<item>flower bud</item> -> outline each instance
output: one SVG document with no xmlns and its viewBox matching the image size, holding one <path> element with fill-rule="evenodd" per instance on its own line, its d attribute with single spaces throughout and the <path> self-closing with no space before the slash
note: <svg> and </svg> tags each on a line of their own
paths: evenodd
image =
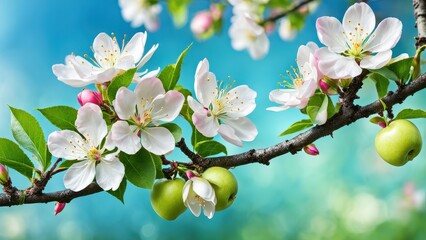
<svg viewBox="0 0 426 240">
<path fill-rule="evenodd" d="M 9 181 L 9 175 L 7 170 L 1 163 L 0 165 L 0 184 L 4 185 L 6 183 Z"/>
<path fill-rule="evenodd" d="M 319 154 L 319 151 L 314 144 L 310 144 L 306 146 L 303 149 L 306 153 L 310 155 L 315 156 Z"/>
<path fill-rule="evenodd" d="M 93 90 L 84 89 L 83 91 L 78 94 L 77 98 L 80 105 L 83 106 L 87 103 L 91 103 L 95 104 L 99 106 L 103 103 L 102 94 L 99 92 L 91 91 Z"/>
<path fill-rule="evenodd" d="M 222 18 L 224 9 L 224 5 L 222 4 L 211 4 L 210 7 L 211 15 L 213 19 L 214 20 L 216 21 Z"/>
<path fill-rule="evenodd" d="M 385 128 L 387 126 L 385 122 L 379 122 L 377 123 L 380 127 Z"/>
<path fill-rule="evenodd" d="M 187 172 L 186 170 L 186 174 L 189 179 L 194 178 L 192 177 L 196 177 L 194 173 L 192 171 L 188 170 Z"/>
<path fill-rule="evenodd" d="M 324 78 L 319 80 L 319 86 L 322 92 L 327 95 L 333 95 L 337 94 L 337 89 L 338 87 L 336 83 L 332 80 L 327 78 Z"/>
<path fill-rule="evenodd" d="M 194 17 L 191 22 L 190 28 L 193 33 L 198 37 L 205 33 L 211 28 L 213 23 L 213 19 L 212 15 L 210 11 L 200 11 L 202 12 L 198 12 Z"/>
<path fill-rule="evenodd" d="M 54 214 L 55 216 L 61 212 L 62 212 L 62 211 L 65 207 L 66 203 L 56 202 L 55 205 L 54 210 Z"/>
</svg>

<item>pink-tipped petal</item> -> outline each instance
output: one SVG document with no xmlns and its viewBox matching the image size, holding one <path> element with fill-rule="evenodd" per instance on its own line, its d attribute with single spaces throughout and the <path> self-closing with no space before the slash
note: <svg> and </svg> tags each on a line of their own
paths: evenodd
<svg viewBox="0 0 426 240">
<path fill-rule="evenodd" d="M 319 60 L 318 66 L 320 71 L 325 75 L 333 79 L 339 79 L 352 78 L 357 76 L 361 74 L 362 70 L 358 65 L 354 59 L 348 58 L 335 53 L 331 52 L 326 48 L 322 48 L 317 51 L 317 55 Z"/>
<path fill-rule="evenodd" d="M 216 120 L 213 116 L 209 115 L 208 110 L 203 109 L 203 110 L 198 112 L 194 112 L 193 117 L 192 115 L 192 120 L 197 130 L 202 134 L 207 137 L 212 137 L 216 136 L 218 132 L 219 126 L 218 120 Z"/>
<path fill-rule="evenodd" d="M 356 3 L 349 7 L 344 16 L 342 22 L 343 28 L 348 38 L 354 37 L 355 35 L 359 38 L 365 39 L 370 34 L 371 34 L 374 29 L 376 21 L 374 13 L 370 7 L 365 3 Z"/>
<path fill-rule="evenodd" d="M 376 55 L 370 55 L 363 58 L 360 63 L 360 67 L 367 69 L 379 69 L 383 67 L 389 63 L 391 59 L 392 55 L 392 50 L 388 50 L 386 51 L 377 53 Z"/>
<path fill-rule="evenodd" d="M 125 87 L 120 87 L 116 94 L 116 98 L 113 103 L 115 111 L 120 119 L 124 120 L 131 119 L 129 118 L 135 114 L 135 107 L 137 103 L 137 95 Z"/>
<path fill-rule="evenodd" d="M 230 143 L 240 147 L 244 146 L 240 138 L 235 134 L 235 130 L 231 127 L 227 125 L 221 124 L 219 127 L 218 132 L 222 137 L 222 138 Z"/>
<path fill-rule="evenodd" d="M 150 128 L 145 128 L 141 130 L 141 138 L 142 146 L 147 150 L 157 155 L 164 155 L 174 150 L 175 144 L 175 140 L 173 136 L 169 130 L 163 127 L 148 127 Z"/>
<path fill-rule="evenodd" d="M 402 23 L 399 19 L 395 18 L 387 18 L 380 22 L 376 29 L 371 35 L 367 42 L 365 44 L 364 50 L 374 52 L 381 52 L 389 50 L 395 46 L 398 42 L 401 36 L 402 32 Z"/>
<path fill-rule="evenodd" d="M 95 174 L 95 162 L 90 160 L 85 160 L 73 164 L 67 171 L 64 177 L 64 183 L 65 187 L 75 192 L 78 192 L 82 190 L 88 186 L 94 180 Z"/>
</svg>

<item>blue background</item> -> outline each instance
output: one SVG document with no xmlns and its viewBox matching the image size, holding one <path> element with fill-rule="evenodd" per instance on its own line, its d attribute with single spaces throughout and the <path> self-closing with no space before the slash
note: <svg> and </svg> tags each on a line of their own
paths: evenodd
<svg viewBox="0 0 426 240">
<path fill-rule="evenodd" d="M 238 196 L 232 207 L 216 214 L 211 221 L 202 216 L 196 219 L 188 210 L 175 221 L 169 222 L 158 217 L 149 204 L 149 191 L 128 185 L 124 205 L 106 193 L 102 193 L 73 200 L 59 216 L 53 216 L 54 203 L 0 208 L 0 238 L 15 239 L 31 238 L 48 239 L 233 239 L 405 239 L 409 236 L 420 239 L 426 236 L 421 224 L 426 221 L 424 206 L 416 208 L 409 204 L 403 194 L 403 188 L 406 183 L 414 183 L 420 191 L 425 191 L 426 149 L 414 161 L 401 168 L 392 167 L 381 160 L 374 150 L 374 138 L 379 128 L 363 119 L 315 142 L 321 153 L 314 158 L 301 152 L 296 155 L 286 155 L 274 159 L 268 167 L 257 164 L 243 166 L 233 170 L 240 184 Z M 78 106 L 76 96 L 81 89 L 69 87 L 56 79 L 51 70 L 52 64 L 63 63 L 66 55 L 72 52 L 78 55 L 91 54 L 90 46 L 99 32 L 114 33 L 120 41 L 125 33 L 129 37 L 145 28 L 134 29 L 122 19 L 117 1 L 90 0 L 61 1 L 47 0 L 32 1 L 16 0 L 12 1 L 0 0 L 0 137 L 11 138 L 8 105 L 27 110 L 38 117 L 46 135 L 55 130 L 35 109 L 58 105 Z M 279 87 L 276 82 L 283 81 L 280 75 L 295 64 L 297 47 L 310 41 L 318 42 L 315 29 L 315 18 L 326 15 L 341 19 L 349 4 L 345 1 L 324 0 L 316 11 L 307 18 L 306 26 L 292 42 L 282 42 L 276 32 L 269 36 L 271 43 L 269 54 L 260 61 L 251 60 L 247 52 L 237 52 L 232 49 L 227 31 L 231 11 L 225 11 L 225 30 L 207 41 L 199 42 L 194 39 L 187 25 L 180 29 L 174 27 L 166 8 L 161 12 L 161 26 L 158 32 L 148 34 L 147 49 L 157 42 L 161 45 L 146 66 L 152 69 L 173 63 L 182 50 L 194 41 L 184 63 L 180 82 L 192 90 L 196 64 L 206 56 L 210 62 L 210 68 L 220 80 L 236 79 L 238 84 L 247 84 L 258 93 L 256 109 L 250 116 L 260 132 L 256 140 L 239 148 L 224 143 L 231 155 L 253 148 L 262 148 L 286 140 L 276 136 L 294 122 L 303 118 L 299 111 L 292 110 L 276 113 L 264 110 L 274 104 L 268 101 L 268 92 Z M 399 18 L 404 24 L 402 37 L 394 51 L 394 56 L 404 52 L 414 54 L 414 20 L 411 1 L 405 0 L 397 1 L 378 0 L 369 2 L 379 19 L 391 16 Z M 372 82 L 365 82 L 359 104 L 375 101 L 376 95 Z M 408 99 L 403 106 L 425 109 L 426 91 Z M 49 184 L 47 191 L 63 190 L 62 175 L 57 175 Z M 208 1 L 197 1 L 191 5 L 189 17 L 208 6 Z M 12 171 L 12 179 L 19 188 L 27 188 L 28 182 Z M 423 120 L 412 120 L 426 137 L 426 124 Z M 395 112 L 402 108 L 397 106 Z"/>
</svg>

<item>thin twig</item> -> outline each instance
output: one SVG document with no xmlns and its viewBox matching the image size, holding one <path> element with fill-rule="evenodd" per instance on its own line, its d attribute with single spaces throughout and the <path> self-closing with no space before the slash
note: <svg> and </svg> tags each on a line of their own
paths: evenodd
<svg viewBox="0 0 426 240">
<path fill-rule="evenodd" d="M 276 15 L 270 16 L 270 17 L 263 20 L 260 24 L 261 25 L 263 25 L 269 22 L 274 22 L 283 17 L 287 16 L 288 14 L 298 10 L 300 8 L 311 2 L 316 1 L 318 0 L 305 0 L 301 2 L 294 6 L 288 10 Z"/>
</svg>

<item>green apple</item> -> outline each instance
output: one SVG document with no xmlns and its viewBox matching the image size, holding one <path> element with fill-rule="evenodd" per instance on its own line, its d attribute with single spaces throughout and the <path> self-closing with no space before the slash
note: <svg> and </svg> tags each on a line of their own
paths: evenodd
<svg viewBox="0 0 426 240">
<path fill-rule="evenodd" d="M 183 203 L 182 194 L 183 187 L 185 183 L 182 179 L 166 180 L 168 179 L 161 179 L 155 183 L 150 195 L 151 204 L 155 212 L 161 217 L 167 220 L 173 220 L 175 219 L 186 210 L 186 208 Z"/>
<path fill-rule="evenodd" d="M 224 168 L 220 167 L 211 167 L 205 171 L 202 175 L 203 178 L 209 181 L 215 191 L 217 202 L 215 209 L 216 211 L 220 211 L 229 207 L 233 202 L 235 198 L 238 191 L 238 186 L 237 181 L 233 174 L 228 170 Z"/>
<path fill-rule="evenodd" d="M 422 138 L 420 133 L 417 127 L 411 122 L 407 120 L 403 119 L 399 119 L 393 121 L 386 127 L 380 130 L 377 135 L 375 139 L 375 147 L 377 152 L 383 160 L 395 166 L 401 166 L 405 164 L 410 161 L 420 153 L 422 146 Z"/>
</svg>

